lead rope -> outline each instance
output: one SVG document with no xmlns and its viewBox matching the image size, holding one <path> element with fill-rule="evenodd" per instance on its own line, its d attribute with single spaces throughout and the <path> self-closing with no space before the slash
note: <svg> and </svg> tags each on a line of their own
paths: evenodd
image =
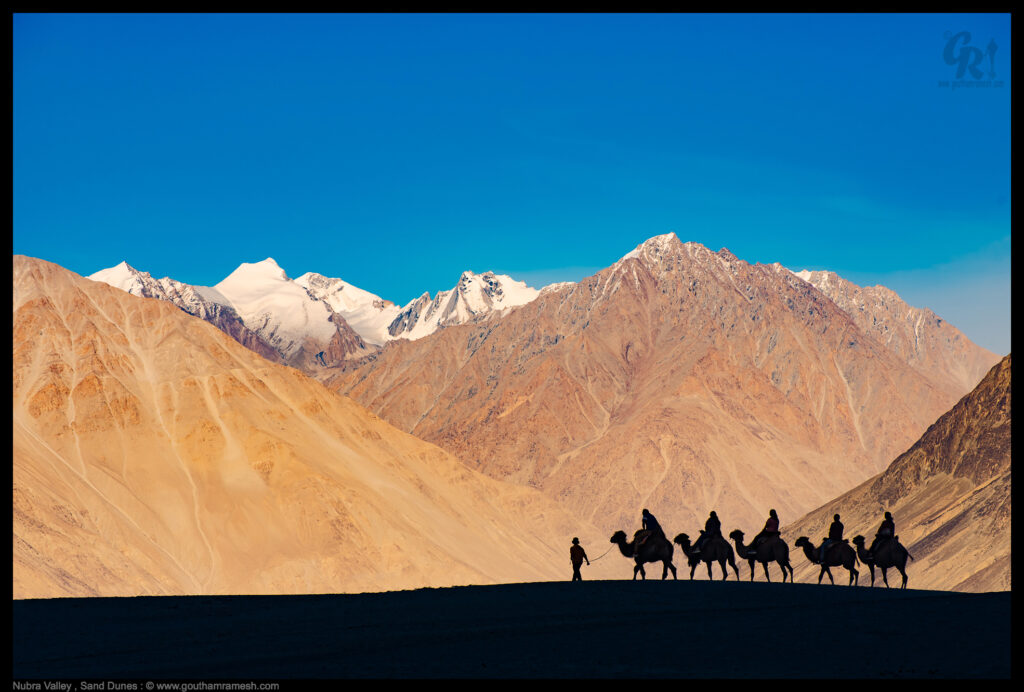
<svg viewBox="0 0 1024 692">
<path fill-rule="evenodd" d="M 613 546 L 603 554 L 597 558 L 590 560 L 591 563 L 601 559 L 602 558 L 608 554 L 612 549 L 617 547 L 613 545 Z"/>
</svg>

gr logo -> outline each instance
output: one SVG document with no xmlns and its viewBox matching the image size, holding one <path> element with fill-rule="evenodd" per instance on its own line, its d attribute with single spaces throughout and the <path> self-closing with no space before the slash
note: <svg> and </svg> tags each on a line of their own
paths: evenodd
<svg viewBox="0 0 1024 692">
<path fill-rule="evenodd" d="M 966 71 L 970 71 L 971 76 L 977 80 L 983 77 L 983 70 L 978 66 L 987 55 L 988 58 L 988 75 L 990 79 L 995 78 L 994 63 L 994 58 L 997 48 L 995 41 L 991 39 L 984 51 L 976 46 L 970 46 L 971 36 L 970 32 L 964 31 L 954 34 L 947 31 L 944 35 L 946 42 L 943 54 L 945 63 L 952 66 L 956 64 L 956 79 L 962 79 Z"/>
</svg>

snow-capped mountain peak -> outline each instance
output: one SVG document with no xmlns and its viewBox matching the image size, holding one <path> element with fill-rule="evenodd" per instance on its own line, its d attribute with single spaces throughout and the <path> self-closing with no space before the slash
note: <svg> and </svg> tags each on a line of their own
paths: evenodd
<svg viewBox="0 0 1024 692">
<path fill-rule="evenodd" d="M 326 344 L 337 331 L 331 319 L 332 311 L 325 303 L 309 295 L 304 287 L 289 279 L 283 269 L 271 258 L 255 263 L 243 263 L 214 288 L 229 299 L 248 326 L 258 332 L 287 358 L 299 350 L 307 337 Z"/>
<path fill-rule="evenodd" d="M 624 256 L 619 261 L 621 262 L 630 258 L 642 258 L 658 257 L 667 252 L 670 248 L 681 246 L 681 242 L 674 232 L 670 232 L 665 234 L 654 236 L 646 240 Z"/>
<path fill-rule="evenodd" d="M 271 257 L 259 262 L 251 263 L 241 263 L 230 275 L 220 282 L 221 284 L 228 283 L 237 285 L 249 281 L 261 283 L 268 280 L 281 281 L 291 281 L 282 268 Z"/>
<path fill-rule="evenodd" d="M 489 271 L 478 274 L 468 270 L 462 273 L 455 287 L 446 291 L 441 291 L 431 300 L 428 292 L 404 306 L 388 327 L 389 338 L 404 338 L 415 340 L 428 335 L 443 327 L 465 323 L 503 312 L 506 309 L 529 303 L 539 295 L 540 291 L 510 277 Z"/>
<path fill-rule="evenodd" d="M 390 339 L 387 328 L 397 316 L 401 309 L 391 301 L 385 300 L 370 292 L 359 288 L 338 278 L 331 278 L 312 272 L 307 272 L 296 279 L 295 283 L 304 288 L 310 296 L 324 302 L 345 319 L 355 332 L 367 342 L 377 345 L 381 345 Z"/>
<path fill-rule="evenodd" d="M 86 277 L 91 280 L 105 283 L 135 295 L 142 295 L 141 287 L 144 282 L 140 275 L 144 275 L 151 278 L 149 274 L 141 272 L 130 266 L 125 260 L 112 267 L 98 271 Z"/>
</svg>

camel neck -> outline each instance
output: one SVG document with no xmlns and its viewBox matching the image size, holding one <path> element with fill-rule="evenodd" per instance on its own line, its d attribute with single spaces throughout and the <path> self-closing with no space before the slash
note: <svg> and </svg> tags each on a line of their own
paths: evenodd
<svg viewBox="0 0 1024 692">
<path fill-rule="evenodd" d="M 618 546 L 623 556 L 628 557 L 633 557 L 634 553 L 634 545 L 635 541 L 631 542 L 627 542 L 624 538 L 618 542 Z"/>
</svg>

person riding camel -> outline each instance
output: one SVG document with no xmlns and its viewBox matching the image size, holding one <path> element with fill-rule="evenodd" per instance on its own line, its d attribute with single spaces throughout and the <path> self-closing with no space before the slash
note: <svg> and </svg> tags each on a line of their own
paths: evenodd
<svg viewBox="0 0 1024 692">
<path fill-rule="evenodd" d="M 895 536 L 895 528 L 894 521 L 890 512 L 886 511 L 884 514 L 884 519 L 880 526 L 868 551 L 869 559 L 873 556 L 874 552 L 879 545 Z"/>
<path fill-rule="evenodd" d="M 590 564 L 589 559 L 579 541 L 578 537 L 572 539 L 572 545 L 570 549 L 570 558 L 573 569 L 572 581 L 583 581 L 579 570 L 584 560 L 589 567 Z"/>
<path fill-rule="evenodd" d="M 711 511 L 709 516 L 706 521 L 704 530 L 694 545 L 694 552 L 699 553 L 702 546 L 714 537 L 721 537 L 721 523 L 715 511 Z"/>
<path fill-rule="evenodd" d="M 769 513 L 769 517 L 766 521 L 764 528 L 754 538 L 752 542 L 751 547 L 755 549 L 765 542 L 776 538 L 780 535 L 779 526 L 779 520 L 775 509 L 771 509 Z"/>
<path fill-rule="evenodd" d="M 820 548 L 819 557 L 819 562 L 824 562 L 826 550 L 834 543 L 841 543 L 843 540 L 844 525 L 840 522 L 840 514 L 835 514 L 832 523 L 829 528 L 828 536 L 823 542 Z"/>
<path fill-rule="evenodd" d="M 645 507 L 642 511 L 642 523 L 643 533 L 640 539 L 636 543 L 636 548 L 635 552 L 638 552 L 641 546 L 653 535 L 657 535 L 664 538 L 664 533 L 660 525 L 654 515 L 650 513 Z"/>
</svg>

